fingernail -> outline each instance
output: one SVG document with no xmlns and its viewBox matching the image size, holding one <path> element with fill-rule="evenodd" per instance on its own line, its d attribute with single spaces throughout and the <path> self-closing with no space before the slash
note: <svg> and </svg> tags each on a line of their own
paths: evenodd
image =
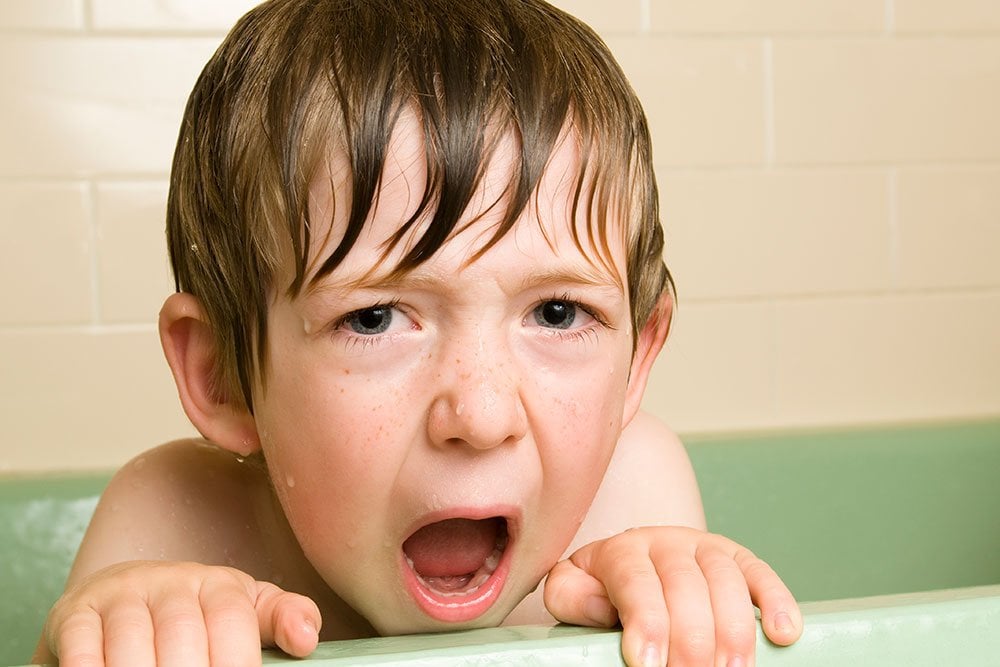
<svg viewBox="0 0 1000 667">
<path fill-rule="evenodd" d="M 794 631 L 794 627 L 788 614 L 784 612 L 780 612 L 774 616 L 774 624 L 776 631 L 785 634 L 790 633 Z"/>
<path fill-rule="evenodd" d="M 662 667 L 663 663 L 661 660 L 658 648 L 653 644 L 647 644 L 642 653 L 641 658 L 642 667 Z"/>
<path fill-rule="evenodd" d="M 612 612 L 610 602 L 608 598 L 598 595 L 594 595 L 587 598 L 585 602 L 583 611 L 586 618 L 596 625 L 604 627 L 613 625 L 615 623 Z"/>
<path fill-rule="evenodd" d="M 302 627 L 306 635 L 310 637 L 318 637 L 318 629 L 314 623 L 311 619 L 307 619 L 303 622 Z"/>
<path fill-rule="evenodd" d="M 727 663 L 727 667 L 745 667 L 745 663 L 742 656 L 737 655 L 729 658 Z"/>
</svg>

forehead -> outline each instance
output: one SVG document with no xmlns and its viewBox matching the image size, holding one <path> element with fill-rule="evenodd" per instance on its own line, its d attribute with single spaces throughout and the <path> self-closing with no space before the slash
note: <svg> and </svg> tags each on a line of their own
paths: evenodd
<svg viewBox="0 0 1000 667">
<path fill-rule="evenodd" d="M 612 282 L 624 290 L 625 224 L 609 210 L 598 210 L 577 134 L 568 122 L 561 132 L 533 192 L 507 232 L 497 237 L 511 206 L 522 153 L 514 132 L 500 127 L 487 127 L 483 133 L 488 150 L 459 219 L 424 261 L 446 261 L 460 269 L 475 263 L 495 245 L 509 236 L 525 260 L 544 264 L 546 255 L 580 263 L 580 272 L 602 274 L 602 282 Z M 384 277 L 409 272 L 412 267 L 399 268 L 401 263 L 419 242 L 442 232 L 435 228 L 437 200 L 424 201 L 433 178 L 447 178 L 447 164 L 435 173 L 428 156 L 422 127 L 413 110 L 404 108 L 388 142 L 377 191 L 366 218 L 341 267 L 333 271 L 330 279 Z M 322 265 L 342 245 L 353 208 L 350 165 L 345 151 L 333 149 L 310 185 L 309 214 L 312 226 L 306 285 L 317 283 Z M 446 181 L 438 190 L 449 187 Z"/>
</svg>

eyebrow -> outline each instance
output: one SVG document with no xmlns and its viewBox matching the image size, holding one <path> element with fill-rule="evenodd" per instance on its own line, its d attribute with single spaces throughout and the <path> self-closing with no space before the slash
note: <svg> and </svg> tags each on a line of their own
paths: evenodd
<svg viewBox="0 0 1000 667">
<path fill-rule="evenodd" d="M 409 273 L 393 276 L 363 275 L 344 281 L 322 280 L 308 288 L 303 294 L 307 298 L 340 294 L 359 290 L 382 291 L 381 290 L 435 288 L 448 283 L 448 277 L 422 274 L 419 267 Z M 582 267 L 551 269 L 543 269 L 530 273 L 519 282 L 516 289 L 522 291 L 533 288 L 556 287 L 566 285 L 595 288 L 620 296 L 624 296 L 624 285 L 618 277 L 589 266 Z"/>
</svg>

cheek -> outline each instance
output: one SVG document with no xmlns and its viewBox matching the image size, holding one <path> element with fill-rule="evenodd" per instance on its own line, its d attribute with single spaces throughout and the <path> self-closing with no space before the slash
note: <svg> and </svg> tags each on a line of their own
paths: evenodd
<svg viewBox="0 0 1000 667">
<path fill-rule="evenodd" d="M 290 521 L 299 528 L 298 533 L 310 535 L 332 529 L 330 507 L 344 508 L 338 517 L 356 517 L 364 514 L 363 509 L 377 503 L 389 484 L 404 453 L 400 445 L 410 440 L 401 436 L 406 431 L 405 416 L 399 409 L 404 400 L 391 385 L 341 373 L 291 372 L 286 371 L 269 377 L 268 394 L 257 416 L 263 448 L 273 483 Z"/>
</svg>

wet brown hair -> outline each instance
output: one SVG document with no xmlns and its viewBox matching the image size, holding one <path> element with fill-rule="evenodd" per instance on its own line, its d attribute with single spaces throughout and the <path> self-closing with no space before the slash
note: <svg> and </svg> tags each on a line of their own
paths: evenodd
<svg viewBox="0 0 1000 667">
<path fill-rule="evenodd" d="M 167 211 L 167 236 L 177 289 L 199 297 L 217 345 L 216 391 L 252 409 L 252 384 L 266 366 L 267 313 L 269 300 L 282 293 L 292 298 L 337 267 L 351 249 L 374 205 L 393 127 L 404 107 L 414 108 L 422 128 L 428 170 L 427 185 L 415 215 L 390 239 L 386 252 L 401 241 L 419 217 L 431 220 L 393 271 L 407 272 L 432 256 L 450 236 L 471 199 L 497 142 L 485 128 L 498 126 L 515 138 L 519 151 L 507 193 L 505 215 L 481 253 L 506 234 L 529 202 L 547 163 L 566 127 L 571 127 L 581 156 L 574 206 L 588 213 L 587 240 L 573 231 L 577 246 L 602 249 L 598 261 L 609 262 L 609 219 L 623 220 L 633 332 L 639 331 L 672 281 L 662 258 L 663 241 L 647 124 L 639 101 L 605 45 L 590 27 L 539 0 L 273 0 L 252 10 L 237 23 L 201 73 L 186 107 L 174 158 Z M 309 220 L 309 187 L 332 150 L 343 150 L 349 165 L 349 208 L 343 237 L 328 258 L 309 258 L 314 228 L 326 221 Z M 288 275 L 292 261 L 290 284 L 275 284 L 279 276 Z"/>
</svg>

